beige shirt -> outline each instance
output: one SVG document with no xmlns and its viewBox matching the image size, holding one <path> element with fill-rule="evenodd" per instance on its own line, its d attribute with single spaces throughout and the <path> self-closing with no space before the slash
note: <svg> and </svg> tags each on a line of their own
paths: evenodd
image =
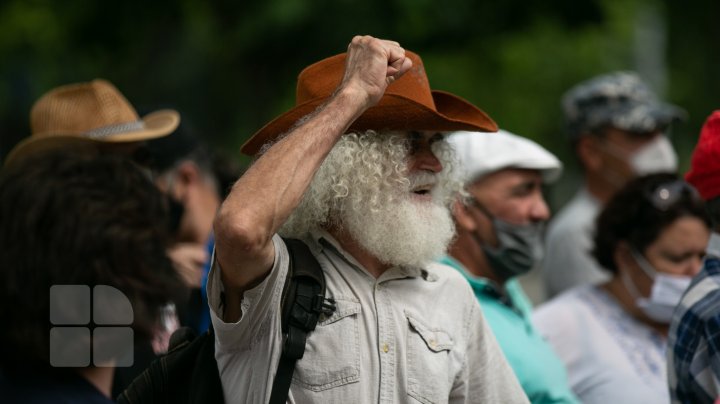
<svg viewBox="0 0 720 404">
<path fill-rule="evenodd" d="M 479 306 L 467 282 L 452 268 L 430 263 L 425 269 L 397 267 L 390 268 L 376 280 L 327 233 L 323 232 L 304 239 L 320 263 L 326 278 L 328 297 L 335 299 L 338 308 L 333 315 L 320 321 L 315 331 L 309 335 L 304 356 L 297 364 L 287 402 L 294 403 L 526 403 L 527 399 L 483 317 Z M 208 293 L 213 325 L 216 332 L 216 355 L 226 401 L 230 403 L 267 403 L 281 352 L 280 297 L 288 267 L 288 252 L 282 239 L 276 235 L 273 239 L 276 253 L 273 269 L 261 284 L 245 293 L 242 304 L 242 318 L 236 324 L 221 321 L 220 294 L 222 287 L 217 264 L 211 271 L 208 284 Z"/>
</svg>

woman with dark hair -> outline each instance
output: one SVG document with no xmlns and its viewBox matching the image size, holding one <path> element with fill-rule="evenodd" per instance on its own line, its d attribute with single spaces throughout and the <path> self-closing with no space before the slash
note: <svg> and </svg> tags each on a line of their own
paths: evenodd
<svg viewBox="0 0 720 404">
<path fill-rule="evenodd" d="M 710 224 L 702 201 L 693 187 L 673 174 L 655 174 L 632 180 L 609 201 L 597 219 L 593 254 L 598 263 L 613 276 L 604 284 L 574 288 L 543 305 L 535 312 L 534 320 L 541 334 L 545 336 L 566 365 L 572 389 L 584 403 L 650 403 L 669 402 L 665 368 L 665 355 L 668 327 L 674 309 L 692 277 L 699 272 L 709 237 Z"/>
<path fill-rule="evenodd" d="M 110 399 L 114 367 L 133 365 L 133 344 L 154 335 L 163 307 L 183 293 L 183 287 L 165 251 L 169 242 L 166 223 L 167 207 L 164 199 L 145 173 L 128 160 L 110 156 L 100 157 L 63 150 L 57 152 L 41 153 L 5 168 L 0 173 L 0 313 L 4 325 L 0 333 L 0 401 L 30 403 L 108 403 Z"/>
</svg>

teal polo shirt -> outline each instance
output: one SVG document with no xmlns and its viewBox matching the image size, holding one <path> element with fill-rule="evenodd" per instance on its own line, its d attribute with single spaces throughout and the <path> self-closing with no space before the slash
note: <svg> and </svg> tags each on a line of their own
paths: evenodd
<svg viewBox="0 0 720 404">
<path fill-rule="evenodd" d="M 569 386 L 565 367 L 549 345 L 541 336 L 531 323 L 532 305 L 516 278 L 505 283 L 504 293 L 500 292 L 496 284 L 485 278 L 478 277 L 468 273 L 460 263 L 447 255 L 441 262 L 458 270 L 469 282 L 479 302 L 485 317 L 507 359 L 529 399 L 533 404 L 562 403 L 579 403 Z"/>
</svg>

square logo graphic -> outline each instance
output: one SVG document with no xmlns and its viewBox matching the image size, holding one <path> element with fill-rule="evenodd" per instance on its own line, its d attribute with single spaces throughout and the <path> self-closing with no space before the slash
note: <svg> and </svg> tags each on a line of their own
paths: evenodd
<svg viewBox="0 0 720 404">
<path fill-rule="evenodd" d="M 50 289 L 50 322 L 53 326 L 50 330 L 50 364 L 54 367 L 86 367 L 92 365 L 99 367 L 128 367 L 134 364 L 134 333 L 131 327 L 134 315 L 130 301 L 119 289 L 105 285 L 97 285 L 92 289 L 86 285 L 53 285 Z"/>
<path fill-rule="evenodd" d="M 90 330 L 86 327 L 53 327 L 50 331 L 50 364 L 54 367 L 86 367 L 90 365 L 90 359 L 91 353 L 90 349 L 91 343 Z"/>
<path fill-rule="evenodd" d="M 97 367 L 115 366 L 118 367 L 129 367 L 133 365 L 133 340 L 134 334 L 132 329 L 128 327 L 96 327 L 93 331 L 93 365 Z"/>
<path fill-rule="evenodd" d="M 54 325 L 86 325 L 90 323 L 91 319 L 90 308 L 90 288 L 86 285 L 53 285 L 50 289 L 50 322 Z"/>
</svg>

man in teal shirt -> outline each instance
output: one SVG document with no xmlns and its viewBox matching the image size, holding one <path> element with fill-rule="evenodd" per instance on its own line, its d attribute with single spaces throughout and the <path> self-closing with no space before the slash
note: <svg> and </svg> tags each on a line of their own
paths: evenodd
<svg viewBox="0 0 720 404">
<path fill-rule="evenodd" d="M 542 184 L 552 182 L 561 175 L 562 165 L 556 157 L 534 142 L 502 130 L 497 133 L 479 135 L 468 132 L 456 132 L 448 138 L 456 150 L 461 164 L 460 170 L 466 193 L 455 204 L 453 214 L 456 224 L 457 238 L 450 247 L 448 256 L 443 258 L 442 262 L 455 268 L 467 278 L 502 349 L 527 395 L 532 403 L 578 403 L 568 384 L 564 365 L 532 325 L 530 315 L 532 307 L 516 278 L 531 269 L 543 256 L 542 232 L 550 213 L 542 194 Z"/>
</svg>

